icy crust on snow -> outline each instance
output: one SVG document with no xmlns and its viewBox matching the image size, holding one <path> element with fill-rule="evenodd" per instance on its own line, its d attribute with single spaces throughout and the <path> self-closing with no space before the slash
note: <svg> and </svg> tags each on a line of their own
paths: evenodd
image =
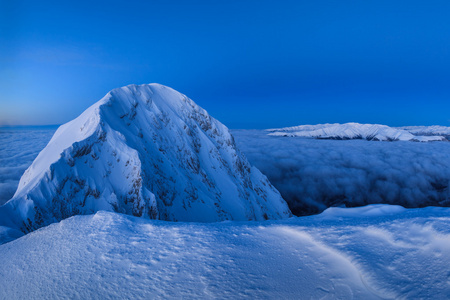
<svg viewBox="0 0 450 300">
<path fill-rule="evenodd" d="M 0 208 L 1 225 L 14 227 L 27 232 L 77 214 L 89 214 L 99 210 L 108 210 L 146 218 L 176 221 L 191 221 L 210 222 L 226 220 L 259 220 L 285 218 L 292 214 L 279 193 L 257 169 L 252 167 L 236 147 L 233 138 L 225 126 L 210 116 L 190 99 L 170 88 L 156 84 L 144 85 L 132 85 L 113 90 L 74 120 L 60 127 L 47 146 L 38 156 L 22 177 L 14 197 Z"/>
<path fill-rule="evenodd" d="M 97 299 L 356 299 L 448 299 L 450 295 L 449 261 L 450 257 L 450 208 L 405 209 L 396 206 L 372 205 L 366 207 L 346 209 L 330 208 L 320 215 L 265 222 L 179 223 L 150 220 L 103 211 L 89 216 L 76 216 L 43 228 L 9 243 L 0 246 L 0 299 L 52 299 L 56 298 Z"/>
<path fill-rule="evenodd" d="M 268 129 L 269 135 L 273 136 L 306 137 L 324 139 L 338 139 L 342 140 L 355 139 L 364 139 L 374 141 L 413 141 L 418 142 L 441 141 L 446 140 L 445 137 L 433 135 L 415 135 L 407 131 L 400 128 L 393 128 L 385 125 L 371 124 L 348 123 L 342 124 L 335 123 L 335 124 L 304 125 L 275 129 Z"/>
</svg>

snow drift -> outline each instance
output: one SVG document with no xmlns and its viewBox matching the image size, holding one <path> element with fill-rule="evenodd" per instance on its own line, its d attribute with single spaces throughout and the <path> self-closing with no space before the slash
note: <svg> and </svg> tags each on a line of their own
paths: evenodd
<svg viewBox="0 0 450 300">
<path fill-rule="evenodd" d="M 234 139 L 225 126 L 210 116 L 190 99 L 170 88 L 156 84 L 144 85 L 132 85 L 113 90 L 74 120 L 60 127 L 46 147 L 26 171 L 13 198 L 0 208 L 0 225 L 19 229 L 24 233 L 77 214 L 90 214 L 100 210 L 113 211 L 146 218 L 174 221 L 192 221 L 209 222 L 227 220 L 259 220 L 289 217 L 290 211 L 280 194 L 256 168 L 251 166 L 235 145 Z"/>
<path fill-rule="evenodd" d="M 237 145 L 243 151 L 250 162 L 267 175 L 272 184 L 278 189 L 294 214 L 299 215 L 315 214 L 331 206 L 358 206 L 378 203 L 395 204 L 407 207 L 442 206 L 450 206 L 450 144 L 446 142 L 427 143 L 397 142 L 371 142 L 364 140 L 330 140 L 268 136 L 266 131 L 259 130 L 233 130 Z"/>
<path fill-rule="evenodd" d="M 5 299 L 208 299 L 447 299 L 450 293 L 448 260 L 450 262 L 450 208 L 405 209 L 397 206 L 375 205 L 361 208 L 330 208 L 320 215 L 264 222 L 179 223 L 150 220 L 116 213 L 102 212 L 87 216 L 75 216 L 41 229 L 9 243 L 0 246 L 0 298 Z"/>
<path fill-rule="evenodd" d="M 445 137 L 435 134 L 415 135 L 401 128 L 392 128 L 386 125 L 353 123 L 339 124 L 334 124 L 303 125 L 276 129 L 268 129 L 269 135 L 276 136 L 303 137 L 308 137 L 322 139 L 336 139 L 340 140 L 357 139 L 362 139 L 374 141 L 414 141 L 418 142 L 439 141 L 446 140 Z"/>
</svg>

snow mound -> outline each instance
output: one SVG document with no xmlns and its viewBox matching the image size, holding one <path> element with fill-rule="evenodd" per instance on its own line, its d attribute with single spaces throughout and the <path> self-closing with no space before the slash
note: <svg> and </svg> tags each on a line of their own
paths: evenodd
<svg viewBox="0 0 450 300">
<path fill-rule="evenodd" d="M 19 229 L 25 233 L 77 214 L 90 214 L 100 210 L 113 211 L 146 218 L 174 221 L 187 221 L 210 222 L 229 220 L 257 220 L 285 218 L 291 216 L 289 208 L 278 192 L 258 169 L 250 165 L 242 153 L 237 149 L 233 138 L 226 127 L 185 96 L 170 88 L 157 84 L 131 85 L 113 90 L 74 120 L 60 127 L 46 147 L 38 156 L 22 177 L 14 197 L 0 208 L 0 225 Z"/>
<path fill-rule="evenodd" d="M 419 142 L 440 141 L 447 140 L 441 136 L 424 135 L 424 136 L 415 135 L 405 130 L 391 127 L 385 125 L 371 124 L 348 123 L 342 124 L 335 123 L 335 124 L 304 125 L 275 129 L 268 129 L 269 135 L 276 136 L 301 137 L 306 137 L 324 139 L 336 139 L 340 140 L 359 139 L 364 139 L 372 141 L 414 141 Z"/>
<path fill-rule="evenodd" d="M 361 218 L 374 217 L 399 214 L 406 211 L 406 208 L 398 205 L 374 204 L 350 209 L 343 207 L 331 207 L 327 209 L 321 213 L 321 217 L 329 219 L 344 218 Z"/>
<path fill-rule="evenodd" d="M 179 223 L 150 220 L 109 212 L 101 212 L 88 216 L 76 216 L 40 229 L 9 243 L 0 246 L 0 299 L 13 299 L 71 298 L 80 299 L 243 299 L 403 299 L 447 299 L 450 293 L 448 260 L 450 262 L 450 208 L 403 209 L 378 206 L 345 210 L 346 217 L 342 219 L 342 213 L 315 216 L 265 222 Z M 363 211 L 378 211 L 365 217 L 359 215 Z"/>
</svg>

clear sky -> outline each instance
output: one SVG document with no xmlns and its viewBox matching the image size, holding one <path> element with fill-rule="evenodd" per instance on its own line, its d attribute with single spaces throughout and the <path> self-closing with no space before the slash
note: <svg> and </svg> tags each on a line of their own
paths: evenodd
<svg viewBox="0 0 450 300">
<path fill-rule="evenodd" d="M 19 125 L 60 124 L 71 120 L 113 88 L 133 83 L 138 84 L 156 82 L 170 86 L 188 96 L 230 128 L 263 128 L 332 122 L 380 123 L 394 126 L 407 125 L 450 125 L 450 1 L 360 1 L 213 1 L 82 1 L 42 1 L 0 0 L 0 125 Z"/>
</svg>

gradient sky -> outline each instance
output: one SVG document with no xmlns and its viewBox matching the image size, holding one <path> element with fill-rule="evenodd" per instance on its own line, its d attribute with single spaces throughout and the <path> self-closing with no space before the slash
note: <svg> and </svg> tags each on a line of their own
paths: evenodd
<svg viewBox="0 0 450 300">
<path fill-rule="evenodd" d="M 263 128 L 332 122 L 382 123 L 393 126 L 408 125 L 450 125 L 450 1 L 212 1 L 40 1 L 0 0 L 0 125 L 21 125 L 61 124 L 73 119 L 111 89 L 133 83 L 138 84 L 156 82 L 170 86 L 188 96 L 230 128 Z"/>
</svg>

